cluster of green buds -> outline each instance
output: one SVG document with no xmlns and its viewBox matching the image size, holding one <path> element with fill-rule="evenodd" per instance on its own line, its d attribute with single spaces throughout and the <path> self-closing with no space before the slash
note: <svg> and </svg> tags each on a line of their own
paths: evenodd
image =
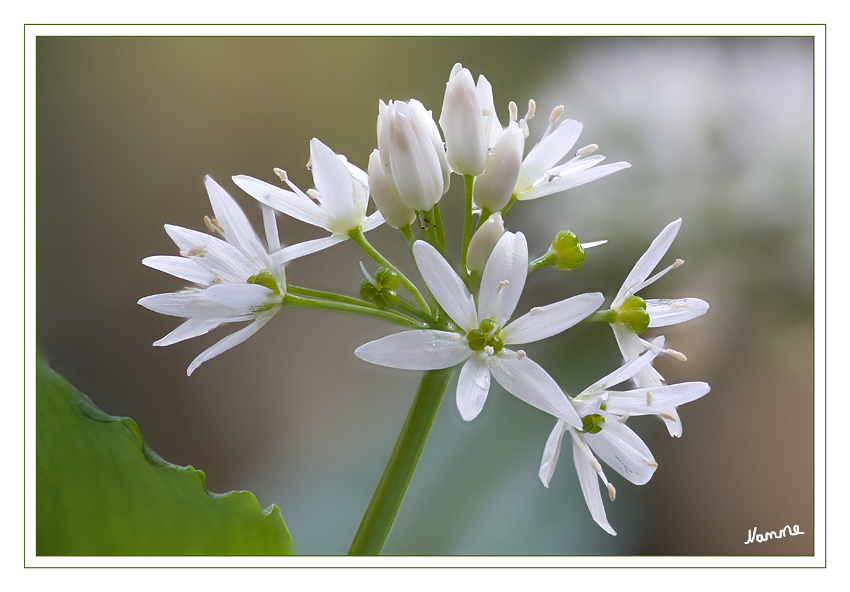
<svg viewBox="0 0 850 592">
<path fill-rule="evenodd" d="M 361 262 L 360 265 L 365 278 L 361 281 L 359 293 L 364 300 L 374 303 L 379 309 L 384 310 L 391 308 L 398 302 L 398 298 L 395 288 L 397 287 L 399 280 L 398 274 L 393 270 L 387 267 L 382 267 L 377 270 L 374 279 L 370 276 Z"/>
</svg>

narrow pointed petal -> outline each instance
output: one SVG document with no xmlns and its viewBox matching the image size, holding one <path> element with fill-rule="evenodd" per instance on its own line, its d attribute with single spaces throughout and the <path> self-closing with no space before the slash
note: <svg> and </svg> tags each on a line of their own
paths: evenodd
<svg viewBox="0 0 850 592">
<path fill-rule="evenodd" d="M 682 424 L 676 409 L 672 408 L 665 411 L 665 415 L 660 416 L 666 426 L 671 437 L 681 437 L 683 432 Z"/>
<path fill-rule="evenodd" d="M 564 432 L 568 429 L 564 421 L 558 420 L 546 443 L 539 472 L 539 477 L 545 486 L 548 487 L 552 477 L 560 454 Z"/>
<path fill-rule="evenodd" d="M 481 354 L 475 354 L 463 365 L 459 377 L 456 395 L 456 402 L 462 418 L 466 421 L 471 421 L 479 414 L 486 400 L 490 386 L 490 373 L 486 361 Z"/>
<path fill-rule="evenodd" d="M 297 243 L 283 248 L 271 255 L 271 260 L 274 266 L 280 266 L 287 262 L 325 249 L 329 247 L 347 240 L 348 236 L 340 235 L 329 236 Z"/>
<path fill-rule="evenodd" d="M 186 318 L 197 317 L 210 319 L 215 318 L 228 318 L 237 313 L 233 310 L 212 301 L 204 296 L 202 292 L 191 290 L 153 295 L 140 299 L 137 303 L 148 309 L 161 314 Z"/>
<path fill-rule="evenodd" d="M 682 222 L 681 218 L 666 226 L 653 241 L 648 249 L 640 258 L 626 279 L 612 304 L 612 308 L 619 306 L 628 295 L 634 293 L 636 287 L 645 281 L 667 252 L 677 234 Z"/>
<path fill-rule="evenodd" d="M 567 155 L 575 144 L 582 131 L 582 124 L 574 119 L 561 126 L 534 146 L 524 160 L 519 175 L 517 183 L 517 191 L 524 191 Z"/>
<path fill-rule="evenodd" d="M 151 256 L 142 260 L 142 263 L 147 266 L 188 281 L 204 285 L 208 284 L 215 278 L 212 274 L 205 270 L 193 260 L 185 257 L 167 256 Z"/>
<path fill-rule="evenodd" d="M 543 339 L 559 333 L 573 326 L 597 310 L 604 303 L 604 296 L 600 293 L 589 293 L 580 295 L 552 304 L 542 307 L 537 307 L 508 325 L 504 329 L 504 340 L 506 344 L 522 344 L 529 343 Z"/>
<path fill-rule="evenodd" d="M 329 223 L 328 214 L 309 198 L 245 175 L 232 176 L 234 183 L 254 198 L 264 204 L 301 221 L 321 228 L 328 229 Z"/>
<path fill-rule="evenodd" d="M 619 162 L 590 168 L 587 170 L 569 174 L 562 174 L 547 182 L 539 184 L 522 193 L 516 197 L 520 200 L 527 200 L 534 199 L 548 195 L 565 191 L 609 175 L 616 172 L 630 167 L 631 165 L 625 162 Z"/>
<path fill-rule="evenodd" d="M 162 338 L 153 343 L 154 346 L 167 346 L 192 338 L 205 334 L 217 327 L 220 323 L 219 321 L 199 318 L 190 318 L 168 334 Z"/>
<path fill-rule="evenodd" d="M 222 284 L 210 285 L 204 292 L 204 296 L 214 302 L 241 312 L 246 312 L 266 306 L 274 301 L 276 294 L 270 289 L 259 284 Z"/>
<path fill-rule="evenodd" d="M 707 312 L 709 308 L 709 304 L 701 299 L 693 298 L 671 299 L 654 299 L 646 300 L 646 310 L 650 317 L 649 327 L 655 327 L 666 326 L 680 323 L 698 317 Z"/>
<path fill-rule="evenodd" d="M 424 241 L 416 241 L 413 246 L 414 258 L 426 284 L 434 297 L 451 319 L 466 331 L 478 328 L 478 319 L 473 298 L 462 281 L 448 263 L 433 246 Z"/>
<path fill-rule="evenodd" d="M 638 356 L 646 349 L 644 344 L 631 327 L 625 324 L 615 324 L 611 326 L 614 332 L 618 346 L 623 356 L 624 360 L 630 361 Z M 648 365 L 639 370 L 632 378 L 636 386 L 641 387 L 651 387 L 661 385 L 662 381 L 661 375 L 650 365 Z"/>
<path fill-rule="evenodd" d="M 275 210 L 265 204 L 261 204 L 262 208 L 264 229 L 268 246 L 268 252 L 271 253 L 280 250 L 281 247 L 276 217 Z"/>
<path fill-rule="evenodd" d="M 465 340 L 455 333 L 431 330 L 413 330 L 394 334 L 362 345 L 355 350 L 355 355 L 365 361 L 375 364 L 394 368 L 414 370 L 427 370 L 447 368 L 455 365 L 469 358 L 473 352 L 469 348 Z"/>
<path fill-rule="evenodd" d="M 632 378 L 637 374 L 650 365 L 659 354 L 659 350 L 653 349 L 646 349 L 640 355 L 636 356 L 611 373 L 596 382 L 583 391 L 589 393 L 596 393 L 608 390 L 612 387 Z M 653 344 L 663 348 L 664 341 L 663 337 L 654 339 Z"/>
<path fill-rule="evenodd" d="M 595 454 L 627 480 L 636 485 L 642 485 L 648 482 L 652 476 L 657 466 L 651 452 L 643 441 L 631 429 L 606 413 L 603 430 L 595 434 L 584 434 L 586 441 Z"/>
<path fill-rule="evenodd" d="M 609 391 L 606 407 L 609 412 L 620 415 L 627 413 L 631 416 L 644 415 L 657 415 L 661 412 L 699 399 L 710 391 L 710 386 L 704 382 L 687 382 L 670 385 L 662 385 L 649 388 L 642 388 L 625 391 Z M 649 391 L 650 396 L 646 397 Z"/>
<path fill-rule="evenodd" d="M 205 178 L 205 184 L 216 219 L 224 229 L 224 236 L 226 240 L 242 251 L 245 255 L 262 263 L 266 257 L 266 251 L 244 213 L 232 197 L 217 183 L 208 175 Z"/>
<path fill-rule="evenodd" d="M 256 265 L 252 264 L 239 249 L 225 241 L 211 235 L 185 228 L 166 224 L 164 229 L 181 251 L 203 268 L 215 276 L 220 275 L 228 281 L 243 281 L 252 275 L 258 272 Z"/>
<path fill-rule="evenodd" d="M 487 363 L 494 378 L 510 393 L 529 404 L 575 427 L 581 427 L 582 423 L 580 418 L 562 390 L 551 376 L 539 365 L 527 357 L 518 358 L 516 353 L 506 348 L 497 355 L 487 356 Z"/>
<path fill-rule="evenodd" d="M 597 474 L 590 463 L 590 450 L 583 451 L 578 436 L 573 435 L 573 457 L 577 474 L 585 501 L 593 519 L 604 530 L 613 536 L 617 534 L 610 525 L 607 519 L 599 486 L 597 482 Z M 586 443 L 583 448 L 587 448 Z"/>
<path fill-rule="evenodd" d="M 385 221 L 383 214 L 379 211 L 375 211 L 374 213 L 368 216 L 362 226 L 362 230 L 364 233 L 376 228 L 383 224 Z"/>
<path fill-rule="evenodd" d="M 187 375 L 191 375 L 202 363 L 215 357 L 248 339 L 267 323 L 270 319 L 272 315 L 267 315 L 257 319 L 249 325 L 227 336 L 197 356 L 190 365 L 187 370 Z"/>
<path fill-rule="evenodd" d="M 346 164 L 332 150 L 314 137 L 310 143 L 312 170 L 316 189 L 319 193 L 320 202 L 328 214 L 334 221 L 342 223 L 348 222 L 352 224 L 348 230 L 359 225 L 358 219 L 362 217 L 366 210 L 360 212 L 354 189 L 354 180 Z"/>
<path fill-rule="evenodd" d="M 528 251 L 526 238 L 523 234 L 506 232 L 499 241 L 490 256 L 483 272 L 479 292 L 478 318 L 482 320 L 492 318 L 500 325 L 504 325 L 511 316 L 521 295 L 528 272 Z"/>
</svg>

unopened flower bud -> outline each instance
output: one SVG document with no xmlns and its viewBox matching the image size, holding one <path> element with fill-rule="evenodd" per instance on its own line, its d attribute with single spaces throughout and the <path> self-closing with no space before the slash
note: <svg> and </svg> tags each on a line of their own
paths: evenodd
<svg viewBox="0 0 850 592">
<path fill-rule="evenodd" d="M 380 100 L 377 124 L 378 147 L 382 167 L 388 184 L 393 187 L 400 198 L 412 209 L 427 211 L 431 209 L 448 189 L 450 172 L 443 143 L 430 111 L 426 111 L 419 101 L 411 100 L 407 102 L 391 101 L 387 104 Z"/>
<path fill-rule="evenodd" d="M 466 265 L 469 270 L 473 271 L 482 272 L 489 257 L 499 240 L 505 232 L 502 216 L 500 212 L 496 212 L 490 216 L 480 227 L 475 233 L 470 241 L 468 248 Z"/>
<path fill-rule="evenodd" d="M 585 253 L 575 234 L 569 231 L 561 231 L 555 237 L 550 247 L 548 255 L 553 255 L 552 262 L 549 264 L 559 269 L 575 269 L 581 266 L 585 259 Z"/>
<path fill-rule="evenodd" d="M 488 154 L 484 172 L 476 178 L 473 187 L 473 199 L 476 205 L 491 211 L 500 211 L 506 206 L 510 199 L 514 189 L 522 162 L 525 136 L 523 132 L 515 121 L 511 121 Z"/>
<path fill-rule="evenodd" d="M 369 276 L 361 261 L 361 269 L 366 277 L 361 281 L 359 293 L 364 300 L 374 302 L 379 309 L 384 310 L 392 307 L 397 303 L 398 299 L 395 289 L 398 283 L 398 274 L 390 268 L 384 267 L 378 269 L 374 279 Z"/>
<path fill-rule="evenodd" d="M 410 225 L 416 218 L 416 212 L 402 200 L 392 185 L 388 182 L 381 162 L 379 150 L 375 149 L 370 156 L 368 167 L 369 185 L 372 197 L 387 223 L 395 228 L 402 228 Z"/>
<path fill-rule="evenodd" d="M 446 88 L 442 110 L 439 121 L 445 137 L 448 162 L 455 172 L 465 175 L 477 176 L 484 171 L 488 147 L 489 125 L 489 113 L 486 121 L 482 114 L 482 108 L 471 73 L 459 63 L 453 67 Z"/>
</svg>

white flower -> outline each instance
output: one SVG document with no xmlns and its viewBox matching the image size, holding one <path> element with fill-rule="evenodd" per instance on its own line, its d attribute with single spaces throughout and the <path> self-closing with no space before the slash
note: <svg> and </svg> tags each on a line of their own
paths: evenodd
<svg viewBox="0 0 850 592">
<path fill-rule="evenodd" d="M 377 137 L 380 160 L 388 183 L 405 203 L 414 210 L 429 211 L 450 187 L 450 172 L 443 143 L 430 111 L 426 111 L 419 101 L 411 100 L 407 103 L 401 101 L 379 102 L 379 113 L 377 121 Z"/>
<path fill-rule="evenodd" d="M 188 319 L 173 331 L 153 344 L 157 346 L 166 346 L 207 333 L 223 323 L 253 321 L 249 325 L 227 336 L 195 358 L 186 371 L 189 376 L 202 363 L 239 344 L 258 331 L 280 309 L 286 289 L 286 279 L 283 264 L 290 259 L 291 251 L 281 250 L 274 212 L 263 207 L 264 222 L 269 250 L 278 251 L 271 256 L 262 244 L 243 212 L 227 192 L 208 176 L 204 180 L 216 218 L 204 217 L 208 228 L 225 239 L 177 226 L 165 225 L 165 230 L 180 249 L 181 256 L 154 256 L 143 259 L 145 265 L 197 284 L 180 292 L 154 295 L 140 299 L 138 303 L 155 312 Z"/>
<path fill-rule="evenodd" d="M 611 324 L 618 345 L 625 360 L 630 361 L 651 345 L 637 335 L 647 327 L 660 327 L 684 322 L 704 314 L 709 308 L 708 302 L 696 298 L 666 299 L 641 299 L 635 294 L 684 262 L 678 258 L 674 263 L 653 276 L 649 276 L 668 250 L 681 225 L 681 218 L 665 227 L 632 269 L 610 306 L 616 317 Z M 663 377 L 649 365 L 634 376 L 634 383 L 640 388 L 648 388 L 655 392 L 663 383 Z M 682 425 L 674 405 L 659 414 L 664 421 L 671 436 L 681 437 Z M 665 350 L 677 356 L 684 357 L 673 350 Z"/>
<path fill-rule="evenodd" d="M 574 426 L 581 426 L 578 415 L 552 377 L 521 350 L 513 351 L 503 346 L 533 342 L 564 331 L 595 311 L 603 301 L 600 293 L 584 294 L 543 307 L 535 307 L 527 314 L 506 325 L 516 306 L 525 283 L 528 265 L 527 243 L 523 233 L 505 233 L 496 245 L 483 271 L 477 310 L 472 296 L 446 260 L 428 243 L 417 241 L 413 248 L 416 263 L 433 295 L 448 315 L 466 334 L 435 330 L 413 330 L 394 334 L 361 346 L 354 353 L 362 359 L 380 365 L 401 369 L 424 370 L 447 368 L 465 361 L 460 373 L 457 390 L 457 404 L 463 418 L 468 421 L 476 417 L 482 408 L 489 391 L 491 374 L 509 392 L 524 401 Z"/>
<path fill-rule="evenodd" d="M 416 212 L 401 199 L 394 186 L 389 183 L 381 162 L 379 150 L 375 149 L 370 156 L 368 167 L 369 184 L 372 197 L 376 205 L 388 224 L 395 228 L 401 228 L 409 226 L 416 219 Z"/>
<path fill-rule="evenodd" d="M 439 124 L 445 136 L 448 162 L 454 172 L 464 175 L 479 176 L 484 170 L 489 144 L 490 118 L 493 114 L 486 102 L 483 103 L 470 71 L 458 63 L 453 66 L 446 88 Z M 490 87 L 482 75 L 479 79 L 479 85 Z M 492 90 L 489 102 L 492 104 Z"/>
<path fill-rule="evenodd" d="M 494 248 L 505 232 L 503 220 L 500 212 L 497 211 L 488 217 L 486 221 L 481 225 L 472 237 L 468 245 L 467 260 L 466 264 L 468 269 L 472 271 L 481 272 L 484 268 Z"/>
<path fill-rule="evenodd" d="M 600 464 L 594 456 L 594 452 L 604 461 L 630 482 L 641 485 L 649 481 L 656 468 L 657 464 L 647 446 L 624 422 L 623 417 L 618 417 L 610 411 L 609 401 L 616 396 L 629 395 L 608 389 L 627 380 L 643 368 L 647 367 L 658 353 L 658 349 L 651 349 L 584 390 L 573 402 L 582 419 L 583 425 L 577 429 L 559 420 L 546 443 L 538 476 L 547 488 L 559 457 L 564 434 L 569 431 L 573 445 L 573 459 L 584 498 L 593 519 L 609 534 L 617 535 L 607 520 L 599 488 L 596 482 L 597 475 L 606 487 L 611 501 L 615 499 L 615 489 L 606 477 Z"/>
<path fill-rule="evenodd" d="M 473 186 L 473 200 L 478 207 L 494 212 L 502 210 L 509 203 L 521 167 L 525 138 L 524 133 L 515 120 L 516 108 L 512 103 L 512 111 L 513 119 L 495 143 L 487 155 L 486 166 L 482 174 L 476 177 Z"/>
<path fill-rule="evenodd" d="M 331 232 L 330 236 L 312 240 L 288 247 L 289 259 L 313 253 L 349 239 L 349 232 L 359 227 L 365 232 L 374 229 L 384 222 L 382 214 L 378 211 L 367 217 L 366 212 L 369 194 L 369 180 L 365 172 L 347 162 L 344 156 L 338 155 L 314 137 L 310 143 L 311 165 L 315 188 L 305 194 L 290 181 L 285 172 L 279 169 L 274 170 L 293 191 L 288 191 L 251 177 L 242 175 L 232 177 L 233 181 L 247 193 L 262 203 L 299 220 Z"/>
</svg>

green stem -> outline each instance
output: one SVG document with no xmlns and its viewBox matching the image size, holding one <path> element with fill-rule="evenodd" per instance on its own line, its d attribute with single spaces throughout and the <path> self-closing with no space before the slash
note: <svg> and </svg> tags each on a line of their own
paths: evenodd
<svg viewBox="0 0 850 592">
<path fill-rule="evenodd" d="M 392 322 L 411 329 L 420 329 L 427 328 L 426 324 L 389 310 L 385 311 L 368 307 L 341 302 L 315 300 L 298 296 L 288 292 L 285 296 L 283 300 L 284 305 L 352 313 L 373 317 Z"/>
<path fill-rule="evenodd" d="M 461 259 L 460 270 L 462 279 L 466 282 L 467 286 L 470 287 L 470 283 L 466 265 L 468 247 L 471 239 L 472 227 L 472 193 L 474 177 L 470 175 L 464 175 L 465 189 L 464 224 L 461 251 Z"/>
<path fill-rule="evenodd" d="M 374 310 L 379 310 L 375 304 L 357 298 L 329 292 L 295 286 L 289 284 L 287 287 L 287 292 L 295 295 L 321 299 L 360 306 Z"/>
<path fill-rule="evenodd" d="M 349 237 L 374 260 L 380 264 L 389 268 L 398 274 L 399 281 L 412 297 L 418 306 L 425 312 L 430 315 L 431 311 L 427 303 L 419 291 L 406 276 L 376 250 L 366 239 L 360 227 L 359 226 L 349 232 Z"/>
<path fill-rule="evenodd" d="M 478 221 L 475 230 L 477 231 L 490 216 L 491 212 L 486 208 L 481 208 Z"/>
<path fill-rule="evenodd" d="M 403 235 L 411 247 L 415 241 L 415 239 L 412 233 L 410 226 L 405 226 L 398 229 Z"/>
<path fill-rule="evenodd" d="M 435 203 L 432 211 L 433 215 L 434 228 L 436 233 L 437 247 L 443 256 L 448 260 L 446 243 L 439 206 L 439 203 Z"/>
<path fill-rule="evenodd" d="M 425 372 L 400 434 L 349 550 L 348 555 L 378 555 L 381 550 L 389 532 L 416 467 L 454 368 L 426 371 Z"/>
<path fill-rule="evenodd" d="M 513 194 L 510 199 L 508 203 L 501 211 L 502 217 L 504 218 L 507 212 L 511 207 L 517 200 L 516 194 Z"/>
</svg>

